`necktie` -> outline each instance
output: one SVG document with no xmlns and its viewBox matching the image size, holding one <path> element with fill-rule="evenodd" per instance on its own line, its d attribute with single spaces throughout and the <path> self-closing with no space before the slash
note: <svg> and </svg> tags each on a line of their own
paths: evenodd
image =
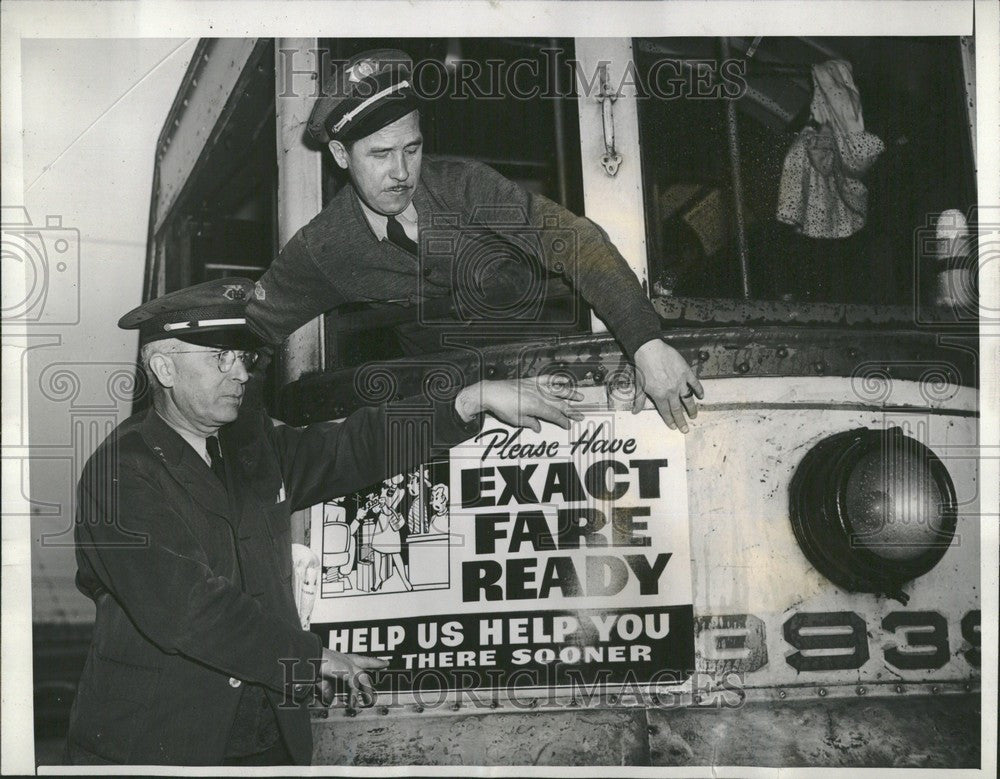
<svg viewBox="0 0 1000 779">
<path fill-rule="evenodd" d="M 418 253 L 417 244 L 407 235 L 403 227 L 395 217 L 390 214 L 387 218 L 387 237 L 390 242 L 412 255 L 417 257 Z"/>
<path fill-rule="evenodd" d="M 206 447 L 210 461 L 210 466 L 213 472 L 224 485 L 226 484 L 225 471 L 219 441 L 216 436 L 211 436 L 206 439 Z"/>
</svg>

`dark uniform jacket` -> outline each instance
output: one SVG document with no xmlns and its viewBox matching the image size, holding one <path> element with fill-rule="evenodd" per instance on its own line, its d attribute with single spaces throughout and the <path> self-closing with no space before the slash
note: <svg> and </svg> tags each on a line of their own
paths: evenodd
<svg viewBox="0 0 1000 779">
<path fill-rule="evenodd" d="M 71 714 L 67 751 L 72 762 L 211 765 L 221 763 L 244 682 L 264 684 L 274 705 L 282 702 L 290 681 L 282 661 L 299 661 L 293 672 L 297 680 L 316 678 L 309 660 L 322 657 L 319 636 L 302 630 L 292 593 L 290 512 L 366 486 L 386 476 L 386 411 L 381 407 L 362 409 L 341 423 L 323 422 L 300 429 L 274 425 L 262 411 L 245 410 L 219 433 L 229 490 L 225 489 L 202 458 L 152 408 L 123 422 L 88 460 L 79 485 L 76 534 L 79 588 L 97 603 L 94 635 Z M 296 764 L 309 764 L 312 746 L 309 711 L 304 704 L 277 707 L 279 729 Z M 463 426 L 450 404 L 433 409 L 434 440 L 442 446 L 454 445 L 472 434 L 474 426 Z M 423 460 L 428 452 L 411 453 Z"/>
<path fill-rule="evenodd" d="M 312 221 L 295 234 L 259 282 L 256 296 L 247 304 L 247 321 L 265 340 L 278 344 L 291 332 L 319 314 L 347 303 L 390 301 L 397 305 L 452 295 L 459 286 L 471 308 L 487 308 L 500 295 L 525 300 L 525 285 L 534 283 L 508 264 L 496 261 L 497 246 L 468 239 L 497 235 L 520 249 L 548 272 L 566 279 L 606 323 L 630 357 L 646 341 L 660 337 L 660 321 L 636 277 L 619 252 L 596 224 L 537 194 L 530 193 L 480 162 L 425 156 L 413 199 L 419 218 L 420 258 L 414 257 L 388 241 L 379 241 L 366 219 L 352 186 L 344 186 Z M 529 305 L 518 315 L 531 321 L 537 314 Z M 470 312 L 458 311 L 463 321 Z"/>
</svg>

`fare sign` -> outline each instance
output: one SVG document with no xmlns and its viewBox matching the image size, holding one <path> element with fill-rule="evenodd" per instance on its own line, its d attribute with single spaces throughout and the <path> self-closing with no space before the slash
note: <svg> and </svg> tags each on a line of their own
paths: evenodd
<svg viewBox="0 0 1000 779">
<path fill-rule="evenodd" d="M 403 690 L 536 687 L 615 683 L 662 684 L 685 680 L 694 665 L 694 633 L 684 437 L 664 426 L 655 412 L 591 413 L 568 431 L 546 424 L 540 432 L 512 428 L 489 419 L 475 438 L 451 450 L 448 457 L 327 506 L 313 521 L 313 544 L 324 565 L 322 589 L 312 625 L 332 649 L 380 655 L 391 663 L 380 684 Z"/>
</svg>

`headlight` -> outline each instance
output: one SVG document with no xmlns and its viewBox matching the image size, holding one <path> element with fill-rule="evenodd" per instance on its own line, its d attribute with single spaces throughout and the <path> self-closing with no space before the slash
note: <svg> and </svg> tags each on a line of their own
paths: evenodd
<svg viewBox="0 0 1000 779">
<path fill-rule="evenodd" d="M 903 584 L 930 571 L 940 560 L 953 540 L 956 524 L 955 488 L 944 464 L 929 448 L 895 428 L 885 431 L 862 428 L 826 438 L 809 451 L 795 473 L 790 486 L 790 516 L 797 541 L 810 562 L 831 581 L 847 590 L 891 595 L 905 604 L 907 597 L 901 590 Z"/>
</svg>

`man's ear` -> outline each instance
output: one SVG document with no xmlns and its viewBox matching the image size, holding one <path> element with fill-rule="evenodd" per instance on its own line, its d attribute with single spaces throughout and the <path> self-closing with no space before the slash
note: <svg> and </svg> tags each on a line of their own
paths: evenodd
<svg viewBox="0 0 1000 779">
<path fill-rule="evenodd" d="M 160 353 L 156 353 L 149 358 L 149 369 L 154 375 L 161 386 L 168 388 L 173 387 L 175 382 L 175 366 L 173 360 L 167 355 Z"/>
<path fill-rule="evenodd" d="M 331 153 L 335 161 L 340 168 L 347 170 L 349 166 L 349 158 L 347 150 L 343 143 L 337 140 L 331 140 L 328 145 Z"/>
</svg>

